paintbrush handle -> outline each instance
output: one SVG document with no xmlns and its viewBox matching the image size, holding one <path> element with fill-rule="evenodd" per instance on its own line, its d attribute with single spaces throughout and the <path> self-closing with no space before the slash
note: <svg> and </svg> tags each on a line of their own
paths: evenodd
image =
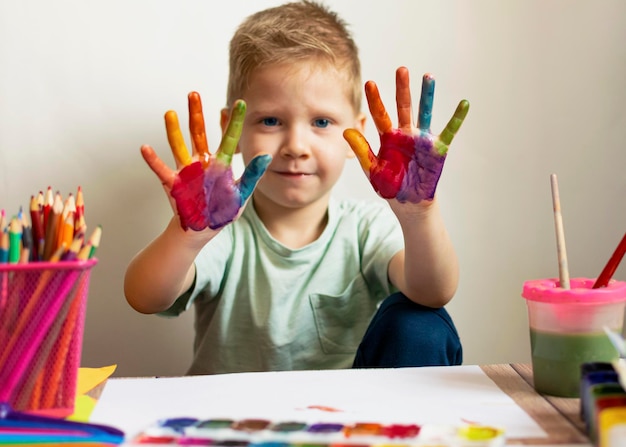
<svg viewBox="0 0 626 447">
<path fill-rule="evenodd" d="M 566 289 L 570 289 L 570 281 L 568 264 L 562 217 L 561 211 L 560 198 L 557 178 L 556 174 L 551 174 L 550 178 L 552 194 L 554 219 L 557 242 L 557 250 L 559 273 L 560 283 L 560 287 Z"/>
</svg>

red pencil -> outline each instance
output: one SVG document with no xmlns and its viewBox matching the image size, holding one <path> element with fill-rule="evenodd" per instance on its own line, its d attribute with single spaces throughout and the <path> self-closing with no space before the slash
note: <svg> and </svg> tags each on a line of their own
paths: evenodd
<svg viewBox="0 0 626 447">
<path fill-rule="evenodd" d="M 78 221 L 84 218 L 84 200 L 82 188 L 81 186 L 78 186 L 75 203 L 76 209 L 76 220 Z"/>
<path fill-rule="evenodd" d="M 0 209 L 0 232 L 5 232 L 3 231 L 7 230 L 7 225 L 8 227 L 6 216 L 6 212 L 3 208 L 1 211 Z"/>
<path fill-rule="evenodd" d="M 604 268 L 601 273 L 598 277 L 592 288 L 598 288 L 607 286 L 610 280 L 617 269 L 623 257 L 626 252 L 626 234 L 625 234 L 611 257 Z"/>
<path fill-rule="evenodd" d="M 54 195 L 51 186 L 48 186 L 45 194 L 43 203 L 42 207 L 43 219 L 43 223 L 44 231 L 47 231 L 48 225 L 48 218 L 53 206 L 54 202 Z"/>
<path fill-rule="evenodd" d="M 30 207 L 30 212 L 34 246 L 33 250 L 33 259 L 38 260 L 42 260 L 44 247 L 45 235 L 42 212 L 37 196 L 31 196 Z"/>
<path fill-rule="evenodd" d="M 48 218 L 47 226 L 45 229 L 44 254 L 44 260 L 48 260 L 57 249 L 59 247 L 58 242 L 58 233 L 59 229 L 62 225 L 61 218 L 62 220 L 63 202 L 60 192 L 57 192 L 54 197 L 54 202 L 52 208 L 49 213 Z"/>
</svg>

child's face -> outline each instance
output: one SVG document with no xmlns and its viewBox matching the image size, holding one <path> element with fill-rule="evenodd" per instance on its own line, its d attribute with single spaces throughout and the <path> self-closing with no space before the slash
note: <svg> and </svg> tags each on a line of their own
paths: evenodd
<svg viewBox="0 0 626 447">
<path fill-rule="evenodd" d="M 346 159 L 354 155 L 343 136 L 345 128 L 356 128 L 363 132 L 365 116 L 352 108 L 346 82 L 334 68 L 328 65 L 303 62 L 297 64 L 266 67 L 255 72 L 243 97 L 247 104 L 247 111 L 239 146 L 244 161 L 247 165 L 253 157 L 260 154 L 271 154 L 273 159 L 254 193 L 256 198 L 289 208 L 300 208 L 312 205 L 326 203 L 332 188 L 341 174 Z"/>
</svg>

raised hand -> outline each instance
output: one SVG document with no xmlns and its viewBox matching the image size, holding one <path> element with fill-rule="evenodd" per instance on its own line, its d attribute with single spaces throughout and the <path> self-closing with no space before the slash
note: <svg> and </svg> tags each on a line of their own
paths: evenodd
<svg viewBox="0 0 626 447">
<path fill-rule="evenodd" d="M 192 143 L 192 155 L 188 150 L 181 132 L 176 111 L 166 111 L 165 120 L 168 140 L 176 162 L 177 171 L 170 169 L 156 154 L 152 147 L 146 145 L 142 146 L 141 151 L 146 163 L 159 178 L 173 200 L 183 228 L 199 231 L 208 227 L 215 230 L 233 221 L 255 188 L 258 181 L 264 173 L 271 160 L 271 155 L 260 155 L 251 160 L 238 182 L 233 177 L 231 164 L 241 133 L 246 110 L 246 102 L 238 101 L 234 104 L 229 123 L 216 153 L 211 155 L 208 147 L 200 95 L 196 92 L 192 92 L 188 95 L 189 115 L 189 127 Z"/>
<path fill-rule="evenodd" d="M 365 137 L 355 129 L 344 130 L 344 138 L 348 141 L 375 190 L 382 197 L 388 199 L 396 199 L 400 202 L 418 203 L 423 200 L 432 200 L 444 165 L 449 145 L 462 124 L 469 110 L 469 101 L 461 100 L 452 117 L 441 134 L 437 136 L 432 134 L 430 129 L 435 85 L 434 77 L 428 73 L 423 76 L 417 127 L 413 126 L 411 95 L 408 70 L 401 66 L 396 72 L 396 97 L 398 120 L 398 128 L 394 129 L 388 114 L 381 100 L 377 85 L 372 81 L 368 81 L 365 86 L 366 95 L 370 111 L 380 136 L 380 148 L 376 156 Z"/>
</svg>

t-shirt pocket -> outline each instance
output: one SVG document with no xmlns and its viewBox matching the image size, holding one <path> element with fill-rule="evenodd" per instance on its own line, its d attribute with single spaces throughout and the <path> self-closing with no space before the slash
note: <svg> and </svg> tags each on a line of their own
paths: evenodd
<svg viewBox="0 0 626 447">
<path fill-rule="evenodd" d="M 310 294 L 309 298 L 313 313 L 318 336 L 323 352 L 327 354 L 355 354 L 378 304 L 371 297 L 367 284 L 363 278 L 359 276 L 349 284 L 343 292 L 337 295 L 321 294 Z"/>
</svg>

